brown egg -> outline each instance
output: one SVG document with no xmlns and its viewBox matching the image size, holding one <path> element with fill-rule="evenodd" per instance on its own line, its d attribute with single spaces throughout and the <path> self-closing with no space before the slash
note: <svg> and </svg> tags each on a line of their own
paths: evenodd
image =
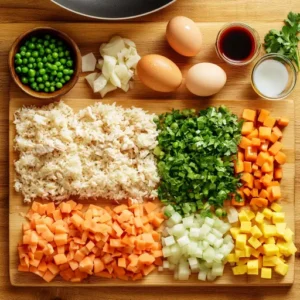
<svg viewBox="0 0 300 300">
<path fill-rule="evenodd" d="M 196 95 L 201 96 L 210 96 L 220 91 L 226 83 L 227 77 L 225 72 L 222 68 L 215 64 L 211 63 L 199 63 L 190 68 L 187 74 L 186 79 L 186 86 L 190 92 Z"/>
<path fill-rule="evenodd" d="M 186 17 L 182 16 L 177 16 L 170 20 L 167 26 L 166 33 L 166 37 L 168 42 L 173 49 L 180 54 L 184 56 L 191 57 L 197 55 L 201 49 L 202 45 L 202 35 L 199 29 L 195 23 L 190 19 Z"/>
<path fill-rule="evenodd" d="M 163 92 L 170 92 L 175 90 L 181 85 L 182 79 L 182 75 L 177 65 L 167 58 L 161 55 L 151 54 L 152 55 L 147 55 L 141 58 L 142 59 L 138 62 L 137 69 L 138 76 L 144 85 L 156 91 Z"/>
</svg>

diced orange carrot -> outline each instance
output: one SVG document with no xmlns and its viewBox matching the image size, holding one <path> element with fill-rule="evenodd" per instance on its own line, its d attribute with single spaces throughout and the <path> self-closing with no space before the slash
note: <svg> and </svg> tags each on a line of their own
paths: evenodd
<svg viewBox="0 0 300 300">
<path fill-rule="evenodd" d="M 251 173 L 252 171 L 252 163 L 247 161 L 245 161 L 244 164 L 244 171 L 248 173 Z"/>
<path fill-rule="evenodd" d="M 281 191 L 280 186 L 272 186 L 271 189 L 272 199 L 275 201 L 280 199 L 281 197 Z"/>
<path fill-rule="evenodd" d="M 53 214 L 53 217 L 55 221 L 63 219 L 62 218 L 61 211 L 59 210 L 54 210 L 52 214 Z"/>
<path fill-rule="evenodd" d="M 105 265 L 104 264 L 100 258 L 95 258 L 94 263 L 94 273 L 98 273 L 103 271 L 105 269 Z"/>
<path fill-rule="evenodd" d="M 261 140 L 258 138 L 252 138 L 251 142 L 252 140 L 252 146 L 255 147 L 259 147 L 261 144 Z"/>
<path fill-rule="evenodd" d="M 251 192 L 249 188 L 243 188 L 243 192 L 248 198 L 251 194 Z"/>
<path fill-rule="evenodd" d="M 238 155 L 237 156 L 238 160 L 243 161 L 244 161 L 244 151 L 242 152 L 243 151 L 238 151 Z"/>
<path fill-rule="evenodd" d="M 242 135 L 246 135 L 250 134 L 253 131 L 254 127 L 254 123 L 252 122 L 244 122 L 242 126 L 242 127 L 241 131 Z"/>
<path fill-rule="evenodd" d="M 286 156 L 283 152 L 279 151 L 275 156 L 275 160 L 276 160 L 278 164 L 282 165 L 286 163 Z"/>
<path fill-rule="evenodd" d="M 270 194 L 266 191 L 268 190 L 262 189 L 259 194 L 259 198 L 263 198 L 268 199 L 269 195 Z"/>
<path fill-rule="evenodd" d="M 246 148 L 251 147 L 252 143 L 251 140 L 245 137 L 242 137 L 240 142 L 239 147 L 243 149 L 248 149 Z"/>
<path fill-rule="evenodd" d="M 270 116 L 266 117 L 263 123 L 263 127 L 264 126 L 268 127 L 273 128 L 276 122 L 276 119 L 273 117 Z"/>
<path fill-rule="evenodd" d="M 258 136 L 258 129 L 254 129 L 251 133 L 246 136 L 247 138 L 251 140 L 251 139 L 259 137 Z"/>
<path fill-rule="evenodd" d="M 157 209 L 157 205 L 155 203 L 148 201 L 148 202 L 144 204 L 144 208 L 146 212 L 147 213 L 149 214 L 150 213 L 156 209 Z"/>
<path fill-rule="evenodd" d="M 267 110 L 263 109 L 262 108 L 258 117 L 258 122 L 259 122 L 263 123 L 265 120 L 270 114 L 271 113 Z"/>
<path fill-rule="evenodd" d="M 67 256 L 66 258 L 65 254 L 58 254 L 53 257 L 56 264 L 56 265 L 60 265 L 66 263 L 67 263 Z"/>
<path fill-rule="evenodd" d="M 263 198 L 252 198 L 250 202 L 251 207 L 253 205 L 255 205 L 259 207 L 267 207 L 268 205 L 268 200 Z"/>
<path fill-rule="evenodd" d="M 273 163 L 271 164 L 267 162 L 266 162 L 262 165 L 261 170 L 261 171 L 265 173 L 272 172 L 274 168 Z"/>
<path fill-rule="evenodd" d="M 106 278 L 111 279 L 113 277 L 112 274 L 111 274 L 106 271 L 102 271 L 102 272 L 95 273 L 95 276 Z"/>
<path fill-rule="evenodd" d="M 257 148 L 255 147 L 250 146 L 245 149 L 245 160 L 248 161 L 255 162 L 257 158 Z"/>
<path fill-rule="evenodd" d="M 252 174 L 250 173 L 243 173 L 242 177 L 241 175 L 241 180 L 246 184 L 244 185 L 252 189 L 253 187 L 254 179 Z"/>
<path fill-rule="evenodd" d="M 92 259 L 88 256 L 83 259 L 83 260 L 79 262 L 79 269 L 81 272 L 85 272 L 89 274 L 92 274 L 93 267 L 93 263 Z"/>
<path fill-rule="evenodd" d="M 63 213 L 67 213 L 67 214 L 71 212 L 71 205 L 65 202 L 62 202 L 61 205 L 61 212 Z"/>
<path fill-rule="evenodd" d="M 244 165 L 243 161 L 239 160 L 237 160 L 234 162 L 234 166 L 235 172 L 236 174 L 241 173 L 244 171 Z"/>
<path fill-rule="evenodd" d="M 278 138 L 278 140 L 282 138 L 283 135 L 281 130 L 276 126 L 272 128 L 272 133 L 274 133 Z"/>
<path fill-rule="evenodd" d="M 261 178 L 261 182 L 264 186 L 268 186 L 271 182 L 272 180 L 272 176 L 268 174 L 266 174 Z"/>
<path fill-rule="evenodd" d="M 146 276 L 151 273 L 151 272 L 155 270 L 155 267 L 152 263 L 151 265 L 145 266 L 142 270 L 143 274 Z"/>
<path fill-rule="evenodd" d="M 268 159 L 269 155 L 268 153 L 264 152 L 260 152 L 257 157 L 256 164 L 261 167 L 266 161 Z"/>
<path fill-rule="evenodd" d="M 257 171 L 259 168 L 257 164 L 255 163 L 253 163 L 252 166 L 252 171 Z"/>
<path fill-rule="evenodd" d="M 254 122 L 256 117 L 256 111 L 249 109 L 244 109 L 243 111 L 242 118 L 248 121 L 250 121 Z"/>
<path fill-rule="evenodd" d="M 258 198 L 258 189 L 257 188 L 253 188 L 252 191 L 252 197 L 256 198 L 257 196 Z"/>
<path fill-rule="evenodd" d="M 46 282 L 50 282 L 54 279 L 56 275 L 52 274 L 51 272 L 47 270 L 44 275 L 43 278 Z"/>
<path fill-rule="evenodd" d="M 258 189 L 259 191 L 262 187 L 262 183 L 261 185 L 260 179 L 255 179 L 254 182 L 254 188 Z"/>
<path fill-rule="evenodd" d="M 282 117 L 278 119 L 277 124 L 280 126 L 284 127 L 288 126 L 289 122 L 289 119 L 284 117 Z"/>
<path fill-rule="evenodd" d="M 273 144 L 274 143 L 278 140 L 278 136 L 273 132 L 271 134 L 270 140 Z"/>
<path fill-rule="evenodd" d="M 122 213 L 122 211 L 127 210 L 128 210 L 128 206 L 124 204 L 120 204 L 122 205 L 116 206 L 113 210 L 114 212 L 118 214 Z"/>
<path fill-rule="evenodd" d="M 236 198 L 234 195 L 231 200 L 231 204 L 234 206 L 244 206 L 245 204 L 245 200 L 244 193 L 240 190 L 236 192 L 240 195 L 240 199 L 236 199 Z"/>
<path fill-rule="evenodd" d="M 263 177 L 262 176 L 262 172 L 259 170 L 257 170 L 253 173 L 254 177 L 259 178 Z"/>
<path fill-rule="evenodd" d="M 54 235 L 54 240 L 57 246 L 59 246 L 66 245 L 68 242 L 68 234 L 64 233 L 60 234 L 58 234 Z"/>
<path fill-rule="evenodd" d="M 283 145 L 281 144 L 283 143 L 276 141 L 278 142 L 276 142 L 270 147 L 268 151 L 269 151 L 270 154 L 274 156 L 281 150 Z"/>
<path fill-rule="evenodd" d="M 282 168 L 275 168 L 274 173 L 274 178 L 277 179 L 282 179 Z"/>
<path fill-rule="evenodd" d="M 271 136 L 271 128 L 267 127 L 265 127 L 261 126 L 260 128 L 259 126 L 259 138 L 261 139 L 265 139 L 269 140 Z"/>
</svg>

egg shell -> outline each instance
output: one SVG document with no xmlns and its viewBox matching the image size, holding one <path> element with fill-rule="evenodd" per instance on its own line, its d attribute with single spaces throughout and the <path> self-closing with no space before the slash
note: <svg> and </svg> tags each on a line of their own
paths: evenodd
<svg viewBox="0 0 300 300">
<path fill-rule="evenodd" d="M 202 45 L 202 35 L 199 29 L 195 23 L 190 19 L 186 17 L 182 16 L 173 17 L 169 22 L 167 26 L 166 33 L 166 37 L 168 42 L 173 49 L 180 54 L 184 56 L 191 57 L 197 55 L 201 49 Z"/>
<path fill-rule="evenodd" d="M 170 92 L 175 90 L 181 85 L 182 79 L 182 74 L 177 65 L 167 58 L 163 56 L 154 54 L 143 56 L 138 63 L 137 68 L 137 73 L 140 80 L 148 87 L 156 91 L 163 92 Z"/>
<path fill-rule="evenodd" d="M 190 92 L 196 95 L 201 96 L 210 96 L 220 91 L 224 86 L 226 82 L 227 78 L 225 71 L 222 68 L 215 64 L 209 63 L 199 63 L 190 68 L 187 74 L 186 81 L 186 86 Z"/>
</svg>

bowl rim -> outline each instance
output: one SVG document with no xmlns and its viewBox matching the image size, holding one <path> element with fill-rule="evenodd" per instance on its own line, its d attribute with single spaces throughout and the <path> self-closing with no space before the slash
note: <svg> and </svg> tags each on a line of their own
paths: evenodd
<svg viewBox="0 0 300 300">
<path fill-rule="evenodd" d="M 64 95 L 68 92 L 74 87 L 78 80 L 81 72 L 81 53 L 79 48 L 73 39 L 65 33 L 59 30 L 49 26 L 39 26 L 28 30 L 17 37 L 14 41 L 10 49 L 8 57 L 8 64 L 10 73 L 13 80 L 18 87 L 25 93 L 35 98 L 42 99 L 53 99 L 58 98 Z M 28 36 L 34 33 L 40 31 L 48 31 L 60 36 L 65 40 L 72 49 L 74 53 L 74 59 L 76 62 L 76 67 L 74 71 L 73 78 L 65 85 L 61 89 L 51 93 L 37 92 L 33 90 L 28 86 L 24 85 L 20 80 L 19 75 L 15 72 L 14 57 L 17 48 L 24 39 Z"/>
<path fill-rule="evenodd" d="M 278 53 L 267 53 L 260 57 L 253 67 L 251 73 L 251 85 L 254 91 L 261 97 L 266 100 L 273 101 L 277 101 L 285 99 L 287 97 L 291 94 L 295 87 L 297 83 L 297 72 L 295 66 L 291 60 L 285 56 Z M 254 77 L 253 79 L 255 69 L 257 68 L 260 63 L 269 58 L 279 58 L 285 61 L 291 68 L 293 76 L 293 83 L 292 83 L 290 88 L 285 93 L 278 97 L 269 97 L 262 94 L 256 87 L 254 83 Z"/>
</svg>

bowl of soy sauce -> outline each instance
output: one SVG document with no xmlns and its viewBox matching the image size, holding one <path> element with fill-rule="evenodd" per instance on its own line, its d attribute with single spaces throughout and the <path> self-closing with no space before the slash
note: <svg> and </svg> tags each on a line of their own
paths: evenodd
<svg viewBox="0 0 300 300">
<path fill-rule="evenodd" d="M 225 25 L 219 32 L 217 36 L 216 43 L 216 51 L 219 57 L 226 62 L 232 65 L 240 66 L 249 64 L 257 57 L 260 51 L 261 45 L 259 36 L 256 30 L 246 24 L 242 23 L 233 22 Z"/>
</svg>

